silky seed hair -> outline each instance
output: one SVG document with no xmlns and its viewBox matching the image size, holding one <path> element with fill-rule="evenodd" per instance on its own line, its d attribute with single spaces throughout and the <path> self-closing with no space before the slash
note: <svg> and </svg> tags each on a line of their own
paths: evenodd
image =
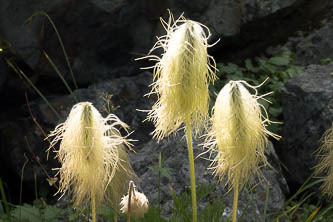
<svg viewBox="0 0 333 222">
<path fill-rule="evenodd" d="M 167 33 L 165 36 L 159 37 L 157 42 L 146 58 L 156 61 L 154 68 L 154 80 L 150 94 L 156 94 L 158 99 L 152 109 L 148 114 L 148 120 L 152 120 L 156 126 L 153 135 L 159 140 L 171 134 L 175 134 L 179 128 L 185 121 L 187 116 L 190 115 L 192 128 L 198 133 L 208 114 L 209 102 L 209 97 L 208 84 L 216 79 L 216 68 L 214 59 L 206 53 L 209 46 L 207 40 L 210 35 L 209 29 L 205 26 L 197 22 L 187 19 L 182 15 L 175 21 L 171 13 L 167 23 L 161 18 L 161 22 Z M 161 47 L 164 51 L 161 58 L 150 53 L 155 50 Z"/>
<path fill-rule="evenodd" d="M 281 138 L 277 135 L 266 130 L 266 125 L 271 123 L 264 107 L 258 103 L 258 99 L 263 97 L 257 96 L 257 87 L 252 86 L 244 81 L 231 81 L 225 85 L 218 95 L 214 106 L 211 121 L 211 128 L 209 132 L 206 136 L 204 147 L 209 149 L 205 152 L 210 152 L 211 157 L 214 153 L 215 156 L 210 165 L 209 169 L 213 170 L 213 174 L 220 180 L 226 176 L 227 178 L 227 184 L 231 188 L 239 185 L 240 189 L 246 184 L 250 177 L 260 175 L 260 166 L 268 164 L 265 154 L 265 149 L 268 143 L 267 135 L 269 135 L 277 139 Z M 253 96 L 244 86 L 252 88 L 255 92 Z M 264 115 L 261 113 L 263 109 Z"/>
<path fill-rule="evenodd" d="M 71 194 L 75 208 L 87 206 L 94 196 L 97 206 L 108 197 L 105 194 L 112 180 L 119 169 L 125 169 L 129 174 L 132 172 L 124 162 L 129 161 L 126 158 L 122 160 L 120 154 L 124 153 L 124 147 L 130 147 L 131 145 L 129 141 L 126 137 L 122 137 L 119 131 L 116 127 L 119 126 L 125 129 L 129 128 L 126 124 L 119 120 L 117 116 L 110 114 L 104 119 L 91 103 L 87 102 L 84 102 L 74 105 L 66 121 L 55 128 L 48 137 L 52 138 L 49 150 L 53 147 L 60 141 L 60 147 L 56 156 L 61 164 L 61 168 L 57 169 L 60 176 L 59 189 L 57 193 L 61 193 L 61 197 L 66 193 Z M 118 192 L 116 189 L 112 192 Z"/>
<path fill-rule="evenodd" d="M 109 184 L 108 188 L 106 191 L 107 203 L 111 205 L 112 209 L 116 212 L 120 211 L 120 206 L 119 204 L 122 198 L 125 194 L 127 191 L 127 184 L 128 184 L 130 180 L 137 180 L 138 178 L 131 166 L 130 164 L 130 160 L 128 154 L 124 145 L 120 145 L 118 148 L 119 157 L 120 161 L 119 167 L 117 168 L 114 176 Z"/>
<path fill-rule="evenodd" d="M 149 202 L 147 198 L 144 193 L 138 192 L 135 187 L 135 184 L 131 196 L 131 201 L 130 205 L 131 209 L 131 217 L 132 215 L 134 219 L 144 218 L 144 214 L 148 211 L 149 207 Z M 128 194 L 123 196 L 121 200 L 120 205 L 121 209 L 120 209 L 122 213 L 127 214 L 128 214 L 128 208 L 129 196 L 129 192 Z"/>
<path fill-rule="evenodd" d="M 321 138 L 320 140 L 320 144 L 321 144 L 316 153 L 317 157 L 317 162 L 319 163 L 315 166 L 314 171 L 315 175 L 319 176 L 323 178 L 323 182 L 321 186 L 321 190 L 328 195 L 328 196 L 331 200 L 333 196 L 333 122 L 332 125 L 328 130 L 327 129 Z M 328 175 L 323 177 L 324 173 Z"/>
</svg>

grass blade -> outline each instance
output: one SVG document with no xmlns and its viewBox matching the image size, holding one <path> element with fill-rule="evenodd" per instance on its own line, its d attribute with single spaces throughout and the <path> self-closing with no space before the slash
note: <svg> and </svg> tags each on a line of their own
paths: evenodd
<svg viewBox="0 0 333 222">
<path fill-rule="evenodd" d="M 69 92 L 75 101 L 75 102 L 79 102 L 78 101 L 76 97 L 73 93 L 73 92 L 65 79 L 58 68 L 53 61 L 44 50 L 44 54 L 47 59 L 55 71 L 58 75 L 59 77 L 63 82 Z"/>
<path fill-rule="evenodd" d="M 317 208 L 316 209 L 316 210 L 312 212 L 310 216 L 309 216 L 305 222 L 311 222 L 313 219 L 318 213 L 321 208 L 321 206 Z"/>
<path fill-rule="evenodd" d="M 174 201 L 174 203 L 177 208 L 183 215 L 186 220 L 184 221 L 191 222 L 191 220 L 187 213 L 186 212 L 181 202 L 177 197 L 172 187 L 170 185 L 169 188 L 173 197 Z"/>
<path fill-rule="evenodd" d="M 11 66 L 12 69 L 22 75 L 24 78 L 29 84 L 37 93 L 49 107 L 61 122 L 61 118 L 62 119 L 58 113 L 45 97 L 34 84 L 24 73 L 22 70 L 17 67 L 16 67 L 10 62 L 6 63 Z"/>
<path fill-rule="evenodd" d="M 8 216 L 10 216 L 10 211 L 9 204 L 8 204 L 4 189 L 1 177 L 0 180 L 0 189 L 2 201 L 4 203 L 5 211 Z"/>
<path fill-rule="evenodd" d="M 25 22 L 25 24 L 30 23 L 37 15 L 41 15 L 46 17 L 49 21 L 54 29 L 60 44 L 64 55 L 66 60 L 67 65 L 69 69 L 71 75 L 76 89 L 78 89 L 78 88 L 72 69 L 69 60 L 69 58 L 66 52 L 63 42 L 57 29 L 53 21 L 47 13 L 43 11 L 37 11 L 37 12 L 30 16 Z"/>
</svg>

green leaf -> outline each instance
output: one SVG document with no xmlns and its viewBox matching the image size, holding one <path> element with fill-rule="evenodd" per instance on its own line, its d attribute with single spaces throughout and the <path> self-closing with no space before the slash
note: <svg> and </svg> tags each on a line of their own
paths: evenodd
<svg viewBox="0 0 333 222">
<path fill-rule="evenodd" d="M 324 58 L 326 59 L 321 59 L 320 61 L 322 65 L 324 65 L 333 64 L 333 62 L 331 58 Z"/>
<path fill-rule="evenodd" d="M 282 112 L 282 107 L 274 107 L 270 106 L 268 110 L 270 115 L 275 116 L 273 117 L 278 117 Z"/>
<path fill-rule="evenodd" d="M 69 214 L 69 219 L 68 217 L 69 221 L 72 221 L 78 219 L 80 216 L 79 212 L 75 211 L 73 211 L 73 212 Z"/>
<path fill-rule="evenodd" d="M 18 206 L 13 210 L 11 212 L 12 217 L 16 220 L 19 221 L 38 222 L 42 222 L 43 220 L 41 213 L 40 215 L 40 210 L 34 206 L 26 204 L 22 205 L 24 206 Z"/>
<path fill-rule="evenodd" d="M 169 171 L 172 169 L 170 168 L 162 168 L 160 169 L 161 177 L 168 177 L 170 180 L 170 176 Z"/>
<path fill-rule="evenodd" d="M 228 63 L 227 65 L 221 64 L 220 63 L 219 68 L 220 72 L 228 74 L 241 74 L 242 76 L 244 69 L 245 68 L 242 68 L 237 65 L 232 63 Z"/>
<path fill-rule="evenodd" d="M 307 219 L 306 222 L 311 222 L 313 219 L 318 213 L 321 208 L 321 206 L 317 208 L 316 208 Z"/>
<path fill-rule="evenodd" d="M 271 74 L 275 74 L 277 72 L 278 68 L 276 65 L 268 63 L 264 63 L 262 66 L 262 69 L 264 72 L 268 72 L 266 73 L 273 75 Z M 273 77 L 274 79 L 274 76 Z"/>
<path fill-rule="evenodd" d="M 190 222 L 191 220 L 185 209 L 184 202 L 185 201 L 181 201 L 181 199 L 177 197 L 172 187 L 170 185 L 169 187 L 173 198 L 174 204 L 178 212 L 181 213 L 181 214 L 184 218 L 186 222 Z"/>
<path fill-rule="evenodd" d="M 62 214 L 61 216 L 62 209 L 58 208 L 55 206 L 53 206 L 47 205 L 45 209 L 44 210 L 44 219 L 49 222 L 51 221 L 55 221 L 55 222 L 59 220 L 56 220 L 62 217 Z"/>
<path fill-rule="evenodd" d="M 245 66 L 247 69 L 248 70 L 252 72 L 256 73 L 260 70 L 259 69 L 254 67 L 251 60 L 250 59 L 246 59 L 245 62 Z"/>
<path fill-rule="evenodd" d="M 198 221 L 207 221 L 211 222 L 226 221 L 230 221 L 226 219 L 228 218 L 223 218 L 223 214 L 225 209 L 225 204 L 222 202 L 221 198 L 217 198 L 213 203 L 208 203 L 203 210 L 200 211 L 198 215 Z"/>
<path fill-rule="evenodd" d="M 198 187 L 196 192 L 197 194 L 197 200 L 198 202 L 205 198 L 208 195 L 214 191 L 216 187 L 216 184 L 212 183 L 213 184 L 202 184 L 199 186 Z"/>
<path fill-rule="evenodd" d="M 300 74 L 304 72 L 304 67 L 298 66 L 292 66 L 285 71 L 288 73 L 289 77 L 292 77 L 298 74 Z"/>
<path fill-rule="evenodd" d="M 289 64 L 291 61 L 291 59 L 287 57 L 273 57 L 268 60 L 269 62 L 269 63 L 279 66 L 284 66 L 289 65 Z"/>
</svg>

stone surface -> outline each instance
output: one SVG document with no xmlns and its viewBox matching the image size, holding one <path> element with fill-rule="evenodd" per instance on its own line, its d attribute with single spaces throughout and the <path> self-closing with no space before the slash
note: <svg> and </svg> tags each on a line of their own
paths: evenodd
<svg viewBox="0 0 333 222">
<path fill-rule="evenodd" d="M 199 21 L 210 28 L 213 35 L 212 42 L 221 37 L 233 36 L 239 33 L 241 26 L 274 13 L 293 4 L 296 0 L 286 0 L 282 1 L 272 0 L 266 1 L 248 0 L 244 1 L 222 0 L 195 1 L 155 0 L 133 1 L 119 0 L 115 1 L 97 0 L 59 0 L 55 1 L 43 0 L 38 2 L 31 0 L 14 0 L 10 1 L 0 0 L 0 33 L 14 48 L 28 66 L 41 75 L 57 77 L 55 72 L 43 55 L 43 51 L 47 52 L 68 81 L 72 81 L 66 62 L 55 31 L 48 20 L 42 16 L 38 16 L 27 25 L 23 25 L 24 21 L 36 11 L 43 10 L 48 13 L 58 30 L 66 49 L 78 83 L 85 86 L 101 79 L 137 74 L 137 64 L 132 59 L 146 55 L 157 39 L 154 37 L 164 34 L 158 17 L 168 18 L 167 8 L 171 9 L 176 18 L 183 12 L 187 18 Z"/>
<path fill-rule="evenodd" d="M 274 13 L 281 9 L 292 6 L 298 0 L 281 0 L 261 1 L 245 0 L 241 0 L 242 12 L 242 23 L 244 23 L 257 19 L 261 18 Z"/>
<path fill-rule="evenodd" d="M 290 37 L 286 46 L 296 53 L 296 62 L 301 65 L 318 64 L 322 64 L 321 60 L 329 58 L 329 59 L 333 60 L 333 23 L 329 21 L 325 20 L 322 23 L 322 27 L 310 33 L 298 32 L 298 35 L 294 37 Z"/>
<path fill-rule="evenodd" d="M 152 138 L 148 135 L 152 130 L 152 123 L 141 123 L 146 117 L 146 113 L 137 110 L 148 110 L 153 103 L 152 99 L 142 97 L 149 92 L 149 85 L 152 79 L 152 75 L 148 73 L 144 73 L 136 77 L 125 77 L 93 85 L 88 88 L 75 91 L 78 101 L 90 101 L 105 117 L 110 111 L 116 114 L 119 118 L 130 126 L 130 131 L 134 131 L 130 137 L 139 140 L 132 143 L 138 147 Z M 17 118 L 14 120 L 8 120 L 8 118 L 4 118 L 0 125 L 0 135 L 1 141 L 0 158 L 6 168 L 13 171 L 13 178 L 21 178 L 21 170 L 24 164 L 25 160 L 24 154 L 26 154 L 29 160 L 29 164 L 25 167 L 24 181 L 33 185 L 35 170 L 38 180 L 44 181 L 46 177 L 34 160 L 25 142 L 25 135 L 27 138 L 31 149 L 35 155 L 39 157 L 43 165 L 45 165 L 50 175 L 55 175 L 51 169 L 58 166 L 57 161 L 53 160 L 54 154 L 51 152 L 49 161 L 46 161 L 46 150 L 49 146 L 41 132 L 32 120 L 28 113 L 25 117 Z M 31 109 L 34 116 L 47 134 L 59 123 L 64 121 L 67 117 L 73 105 L 76 103 L 70 95 L 69 96 L 49 97 L 48 99 L 52 105 L 62 118 L 60 121 L 47 105 L 41 100 L 34 101 L 30 102 Z M 27 107 L 21 108 L 27 112 Z M 105 95 L 112 95 L 111 99 Z"/>
<path fill-rule="evenodd" d="M 303 74 L 296 76 L 287 82 L 282 92 L 283 114 L 284 118 L 283 135 L 282 145 L 277 150 L 281 160 L 286 167 L 286 175 L 287 180 L 295 185 L 300 185 L 309 177 L 312 172 L 312 168 L 315 163 L 314 151 L 318 148 L 318 141 L 326 129 L 331 126 L 333 119 L 333 65 L 322 66 L 318 65 L 310 65 Z"/>
</svg>

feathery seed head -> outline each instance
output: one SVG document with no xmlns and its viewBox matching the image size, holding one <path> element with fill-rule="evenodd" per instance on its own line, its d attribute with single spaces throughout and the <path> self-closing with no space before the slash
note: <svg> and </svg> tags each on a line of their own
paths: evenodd
<svg viewBox="0 0 333 222">
<path fill-rule="evenodd" d="M 233 187 L 239 185 L 241 189 L 248 180 L 250 176 L 260 174 L 259 168 L 259 164 L 268 164 L 265 155 L 265 148 L 268 142 L 267 135 L 271 135 L 278 140 L 279 136 L 266 130 L 265 125 L 270 122 L 267 117 L 261 114 L 261 109 L 265 108 L 257 102 L 258 97 L 256 87 L 251 86 L 244 81 L 231 81 L 218 93 L 211 120 L 211 129 L 206 138 L 204 146 L 212 153 L 216 153 L 216 157 L 212 160 L 211 169 L 214 169 L 214 173 L 220 180 L 227 175 L 227 184 Z M 256 92 L 254 96 L 248 91 L 244 86 L 252 87 Z"/>
<path fill-rule="evenodd" d="M 148 115 L 148 119 L 153 120 L 156 127 L 154 134 L 159 140 L 166 136 L 168 136 L 172 133 L 176 133 L 177 129 L 185 122 L 186 116 L 190 115 L 193 128 L 198 132 L 204 120 L 208 114 L 209 99 L 208 84 L 216 78 L 215 73 L 216 69 L 214 59 L 207 54 L 207 49 L 208 45 L 207 40 L 209 36 L 206 35 L 204 28 L 209 32 L 208 28 L 197 22 L 191 20 L 187 20 L 182 16 L 174 22 L 171 12 L 168 24 L 162 18 L 161 21 L 168 33 L 164 36 L 160 37 L 151 51 L 159 48 L 163 48 L 164 52 L 161 59 L 151 54 L 146 57 L 158 61 L 154 67 L 154 82 L 152 86 L 151 94 L 157 94 L 158 100 Z M 171 25 L 172 19 L 174 23 Z"/>
<path fill-rule="evenodd" d="M 133 190 L 129 189 L 130 191 L 128 192 L 132 192 L 130 206 L 130 211 L 131 217 L 132 215 L 134 219 L 143 218 L 145 213 L 148 211 L 148 200 L 146 196 L 144 194 L 137 191 L 134 184 Z M 128 212 L 128 208 L 129 194 L 128 194 L 122 198 L 120 204 L 122 213 L 127 214 Z"/>
<path fill-rule="evenodd" d="M 317 152 L 318 155 L 317 160 L 318 158 L 318 163 L 315 167 L 315 174 L 321 177 L 323 173 L 328 174 L 324 178 L 323 184 L 321 186 L 322 191 L 327 194 L 329 198 L 333 198 L 333 125 L 332 123 L 332 127 L 327 130 L 323 135 L 320 141 L 321 142 L 321 146 L 319 148 Z"/>
<path fill-rule="evenodd" d="M 74 105 L 67 119 L 64 123 L 60 124 L 50 133 L 49 137 L 53 137 L 49 149 L 57 144 L 58 141 L 61 141 L 59 150 L 57 152 L 57 156 L 62 166 L 58 170 L 60 177 L 60 184 L 58 192 L 62 193 L 61 197 L 67 192 L 71 193 L 73 198 L 74 206 L 84 206 L 90 202 L 92 196 L 95 196 L 96 204 L 100 204 L 106 198 L 105 193 L 116 173 L 125 169 L 129 171 L 125 178 L 133 172 L 129 166 L 127 155 L 124 155 L 124 146 L 131 146 L 126 137 L 122 137 L 119 131 L 114 127 L 118 125 L 126 129 L 127 125 L 119 120 L 115 115 L 111 114 L 104 119 L 90 102 L 84 102 Z M 117 193 L 117 190 L 112 191 Z"/>
</svg>

